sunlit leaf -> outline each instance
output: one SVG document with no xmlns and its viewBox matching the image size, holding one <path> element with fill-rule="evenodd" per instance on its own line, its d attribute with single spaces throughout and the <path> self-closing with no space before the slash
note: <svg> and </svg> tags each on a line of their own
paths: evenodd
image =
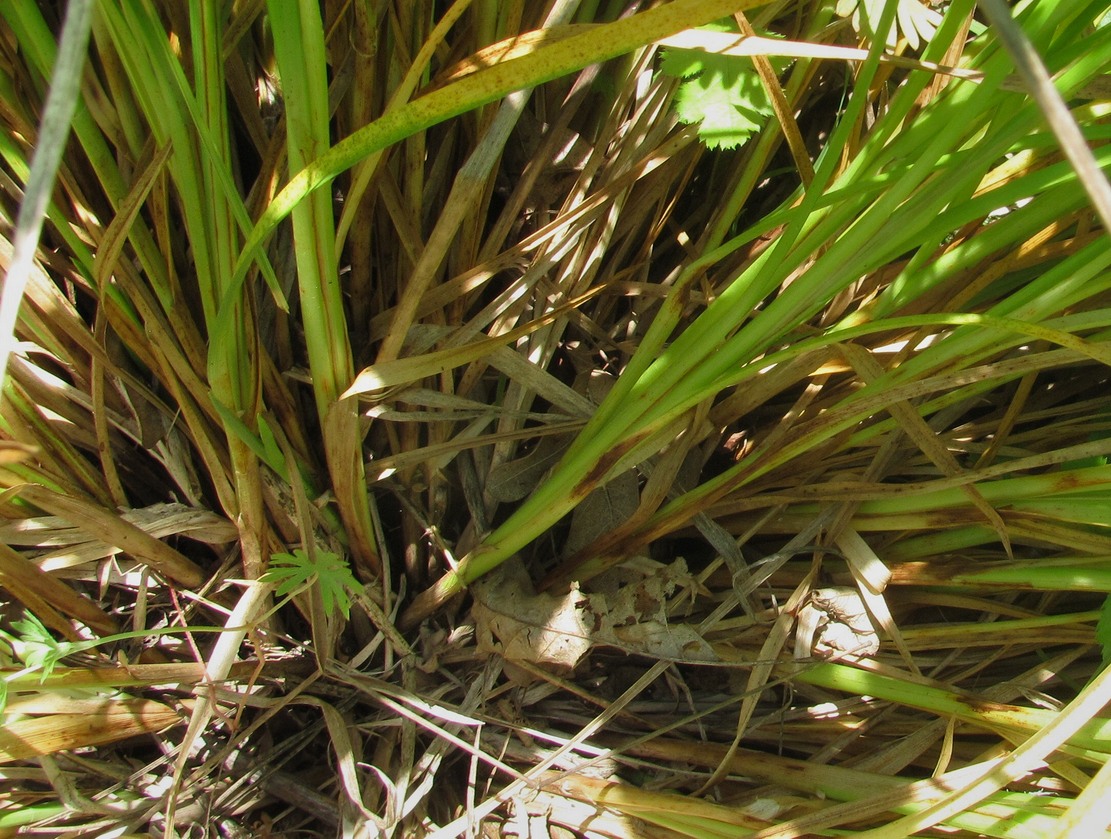
<svg viewBox="0 0 1111 839">
<path fill-rule="evenodd" d="M 667 49 L 659 66 L 662 73 L 682 80 L 675 98 L 676 114 L 683 123 L 697 125 L 700 138 L 712 149 L 728 149 L 741 145 L 760 128 L 774 111 L 751 59 L 744 57 L 723 55 L 697 50 Z M 706 28 L 721 32 L 724 27 L 715 26 Z M 777 69 L 784 65 L 781 60 Z"/>
<path fill-rule="evenodd" d="M 24 618 L 12 622 L 12 627 L 20 634 L 13 644 L 18 655 L 28 667 L 39 668 L 42 680 L 50 675 L 54 668 L 61 659 L 74 652 L 75 645 L 70 642 L 60 642 L 56 640 L 42 622 L 30 612 Z"/>
<path fill-rule="evenodd" d="M 927 4 L 914 0 L 897 0 L 896 21 L 892 23 L 884 37 L 885 42 L 890 48 L 895 46 L 899 35 L 905 38 L 912 49 L 918 49 L 920 45 L 933 37 L 941 20 L 941 15 Z M 850 18 L 854 30 L 861 35 L 875 36 L 877 26 L 887 0 L 838 0 L 836 11 L 839 16 Z"/>
</svg>

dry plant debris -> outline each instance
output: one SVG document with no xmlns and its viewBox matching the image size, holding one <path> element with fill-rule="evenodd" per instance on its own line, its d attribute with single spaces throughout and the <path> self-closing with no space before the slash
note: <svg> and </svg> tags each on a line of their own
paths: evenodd
<svg viewBox="0 0 1111 839">
<path fill-rule="evenodd" d="M 1034 0 L 1013 12 L 1064 101 L 1054 112 L 1024 92 L 1033 73 L 1002 46 L 972 0 L 814 3 L 707 0 L 617 4 L 247 3 L 97 3 L 73 124 L 26 271 L 0 408 L 0 836 L 76 836 L 999 836 L 1096 835 L 1106 828 L 1111 693 L 1111 412 L 1111 259 L 1098 190 L 1073 167 L 1107 168 L 1107 4 Z M 16 274 L 19 232 L 63 20 L 50 4 L 11 0 L 0 8 L 0 265 Z"/>
</svg>

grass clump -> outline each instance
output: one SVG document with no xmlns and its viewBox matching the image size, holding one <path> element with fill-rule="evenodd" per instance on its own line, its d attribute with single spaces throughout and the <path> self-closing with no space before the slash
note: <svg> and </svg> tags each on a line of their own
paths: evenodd
<svg viewBox="0 0 1111 839">
<path fill-rule="evenodd" d="M 919 830 L 1018 838 L 1099 829 L 1109 752 L 1106 608 L 1109 578 L 1108 289 L 1105 3 L 1032 0 L 1009 10 L 989 4 L 723 2 L 684 0 L 653 5 L 434 3 L 98 4 L 91 13 L 85 65 L 38 3 L 4 4 L 0 227 L 6 312 L 17 306 L 0 414 L 4 691 L 0 831 L 176 834 L 205 819 L 214 832 L 513 833 L 539 820 L 582 835 L 908 835 Z M 49 134 L 47 94 L 76 88 L 68 140 Z"/>
</svg>

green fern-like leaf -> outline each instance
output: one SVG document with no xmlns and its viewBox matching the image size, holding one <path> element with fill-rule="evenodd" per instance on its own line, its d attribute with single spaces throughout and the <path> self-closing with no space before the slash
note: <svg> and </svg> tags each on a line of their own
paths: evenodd
<svg viewBox="0 0 1111 839">
<path fill-rule="evenodd" d="M 682 123 L 698 125 L 698 134 L 709 149 L 726 149 L 738 147 L 761 128 L 773 109 L 751 59 L 744 57 L 721 55 L 698 50 L 667 49 L 659 66 L 662 73 L 682 80 L 675 98 L 676 114 Z M 715 26 L 705 28 L 723 32 L 727 27 Z M 773 60 L 773 66 L 779 71 L 782 67 Z"/>
<path fill-rule="evenodd" d="M 360 586 L 344 559 L 331 552 L 318 550 L 315 561 L 302 549 L 297 549 L 291 554 L 287 553 L 273 554 L 269 568 L 262 578 L 266 582 L 276 583 L 278 596 L 285 596 L 308 587 L 314 583 L 318 586 L 325 611 L 331 614 L 338 609 L 346 619 L 350 614 L 351 599 L 349 591 Z"/>
</svg>

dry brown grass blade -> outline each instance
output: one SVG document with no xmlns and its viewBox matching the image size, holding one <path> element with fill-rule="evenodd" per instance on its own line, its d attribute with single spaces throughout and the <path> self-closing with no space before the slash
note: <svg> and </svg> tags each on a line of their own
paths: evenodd
<svg viewBox="0 0 1111 839">
<path fill-rule="evenodd" d="M 71 641 L 79 640 L 80 636 L 69 622 L 71 618 L 78 620 L 103 636 L 117 633 L 121 630 L 115 621 L 91 600 L 75 591 L 56 577 L 43 571 L 22 555 L 4 543 L 0 543 L 0 577 L 4 586 L 47 625 Z"/>
<path fill-rule="evenodd" d="M 699 794 L 715 787 L 725 778 L 747 732 L 753 716 L 756 712 L 761 695 L 771 676 L 782 651 L 787 647 L 788 636 L 795 623 L 794 612 L 809 593 L 812 581 L 809 574 L 790 595 L 766 636 L 757 656 L 757 660 L 748 677 L 732 740 L 730 744 L 721 755 L 710 777 L 700 787 Z"/>
<path fill-rule="evenodd" d="M 97 287 L 103 296 L 110 285 L 119 258 L 137 218 L 157 180 L 163 176 L 163 169 L 173 149 L 169 142 L 158 149 L 151 139 L 139 163 L 140 173 L 133 183 L 130 191 L 121 203 L 116 214 L 104 232 L 96 255 L 95 272 Z"/>
<path fill-rule="evenodd" d="M 201 568 L 176 550 L 125 519 L 78 498 L 50 491 L 44 487 L 27 484 L 18 489 L 19 495 L 25 500 L 68 521 L 87 532 L 89 536 L 129 554 L 175 582 L 190 588 L 200 587 L 206 578 Z"/>
<path fill-rule="evenodd" d="M 30 718 L 6 722 L 0 733 L 0 763 L 7 763 L 66 750 L 78 750 L 103 745 L 143 734 L 156 734 L 183 721 L 180 712 L 162 703 L 150 699 L 115 698 L 91 700 L 64 700 L 64 705 L 55 702 L 53 707 L 44 707 L 33 702 L 9 703 L 8 712 L 28 714 Z"/>
<path fill-rule="evenodd" d="M 193 745 L 201 738 L 208 723 L 219 710 L 219 698 L 216 693 L 216 684 L 226 680 L 236 662 L 240 647 L 250 627 L 258 620 L 264 608 L 269 602 L 274 586 L 256 580 L 249 582 L 228 616 L 226 626 L 204 664 L 205 670 L 204 679 L 195 686 L 194 690 L 197 700 L 191 711 L 188 726 L 178 746 L 174 764 L 173 785 L 166 799 L 166 833 L 172 831 L 179 794 L 187 777 L 187 766 Z"/>
<path fill-rule="evenodd" d="M 602 289 L 595 289 L 509 332 L 494 337 L 413 356 L 376 363 L 360 372 L 351 385 L 340 397 L 346 398 L 383 391 L 439 374 L 487 356 L 497 349 L 530 334 L 580 306 L 599 293 Z"/>
<path fill-rule="evenodd" d="M 89 572 L 96 561 L 115 556 L 121 552 L 118 547 L 92 538 L 82 527 L 55 516 L 23 518 L 0 526 L 0 538 L 11 547 L 27 547 L 43 549 L 34 560 L 42 570 L 67 576 Z M 222 549 L 236 540 L 237 533 L 233 525 L 224 518 L 204 510 L 177 504 L 156 504 L 149 507 L 122 511 L 120 517 L 160 540 L 179 535 Z"/>
<path fill-rule="evenodd" d="M 754 53 L 752 59 L 763 86 L 774 109 L 779 129 L 783 132 L 804 188 L 809 186 L 814 178 L 813 164 L 796 120 L 773 67 L 765 55 Z M 734 16 L 743 38 L 756 38 L 757 34 L 743 12 L 737 12 Z"/>
<path fill-rule="evenodd" d="M 872 549 L 855 530 L 846 527 L 839 532 L 835 541 L 844 556 L 857 583 L 859 591 L 869 612 L 895 644 L 908 668 L 915 675 L 922 675 L 883 595 L 891 579 L 891 573 Z"/>
<path fill-rule="evenodd" d="M 758 830 L 768 825 L 768 821 L 749 814 L 740 808 L 723 806 L 672 794 L 648 791 L 613 779 L 601 779 L 573 773 L 564 777 L 550 786 L 574 798 L 643 818 L 651 824 L 653 815 L 666 815 L 670 817 L 685 815 L 701 819 L 712 819 L 715 825 L 736 827 L 747 831 Z"/>
<path fill-rule="evenodd" d="M 962 470 L 951 451 L 938 439 L 936 434 L 922 418 L 909 401 L 896 401 L 886 408 L 898 421 L 902 430 L 915 444 L 947 477 L 956 477 Z M 838 349 L 866 383 L 873 383 L 883 375 L 884 370 L 869 352 L 860 346 L 849 344 L 840 344 Z M 973 506 L 980 511 L 998 535 L 1008 556 L 1013 556 L 1010 537 L 1005 523 L 1000 515 L 983 497 L 973 484 L 969 484 L 963 489 Z"/>
<path fill-rule="evenodd" d="M 67 690 L 145 687 L 174 684 L 191 685 L 204 681 L 204 664 L 187 662 L 169 662 L 165 663 L 135 663 L 80 667 L 56 666 L 49 674 L 33 673 L 9 682 L 9 690 L 13 693 L 32 693 L 39 695 L 44 690 Z M 241 661 L 235 663 L 229 671 L 229 678 L 247 681 L 258 669 L 258 661 Z M 291 674 L 299 676 L 308 675 L 310 668 L 295 666 L 290 668 Z"/>
<path fill-rule="evenodd" d="M 355 747 L 349 734 L 349 723 L 335 707 L 315 697 L 301 697 L 295 703 L 309 705 L 319 710 L 324 719 L 332 746 L 336 752 L 339 776 L 346 796 L 345 809 L 349 809 L 356 814 L 357 823 L 354 829 L 356 836 L 372 830 L 379 831 L 384 829 L 383 820 L 368 809 L 364 804 L 367 795 L 363 790 L 356 764 L 359 759 L 359 750 Z"/>
</svg>

